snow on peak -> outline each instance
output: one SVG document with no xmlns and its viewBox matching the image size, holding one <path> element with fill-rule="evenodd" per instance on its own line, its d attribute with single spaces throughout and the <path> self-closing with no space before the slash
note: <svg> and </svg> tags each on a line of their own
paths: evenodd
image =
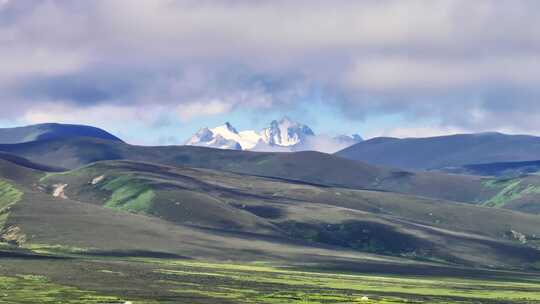
<svg viewBox="0 0 540 304">
<path fill-rule="evenodd" d="M 252 130 L 238 131 L 231 124 L 227 122 L 223 125 L 211 129 L 207 128 L 202 128 L 187 141 L 186 145 L 204 146 L 216 148 L 243 150 L 266 151 L 290 151 L 313 150 L 325 152 L 334 152 L 340 149 L 358 142 L 362 140 L 360 136 L 356 134 L 351 136 L 343 135 L 335 137 L 331 137 L 323 135 L 315 135 L 312 129 L 285 116 L 279 120 L 273 120 L 269 127 L 265 128 L 258 132 Z"/>
<path fill-rule="evenodd" d="M 291 120 L 291 119 L 286 116 L 279 121 L 273 120 L 270 125 L 270 127 L 262 130 L 261 133 L 262 140 L 266 143 L 270 145 L 287 146 L 291 146 L 299 144 L 303 142 L 307 136 L 315 136 L 314 132 L 307 126 Z"/>
<path fill-rule="evenodd" d="M 185 145 L 204 146 L 218 148 L 244 150 L 248 150 L 254 147 L 260 139 L 259 135 L 253 131 L 246 131 L 238 132 L 228 121 L 225 124 L 211 129 L 207 128 L 204 128 L 200 130 L 189 139 Z"/>
<path fill-rule="evenodd" d="M 196 145 L 203 142 L 208 142 L 214 139 L 214 134 L 209 128 L 205 127 L 206 128 L 202 128 L 193 135 L 186 143 L 186 145 Z"/>
<path fill-rule="evenodd" d="M 224 136 L 219 133 L 220 130 L 228 130 L 228 132 L 232 134 L 232 132 L 227 128 L 222 128 L 223 126 L 212 129 L 206 127 L 201 129 L 189 139 L 186 143 L 186 145 L 200 146 L 204 146 L 225 149 L 230 149 L 241 150 L 242 148 L 240 144 L 236 141 L 228 138 Z"/>
</svg>

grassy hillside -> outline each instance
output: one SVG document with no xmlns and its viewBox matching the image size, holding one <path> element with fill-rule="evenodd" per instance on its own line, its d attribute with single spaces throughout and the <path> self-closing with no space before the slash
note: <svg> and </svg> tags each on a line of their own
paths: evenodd
<svg viewBox="0 0 540 304">
<path fill-rule="evenodd" d="M 387 191 L 441 198 L 455 201 L 470 202 L 482 201 L 493 194 L 491 189 L 482 186 L 482 178 L 476 177 L 435 173 L 422 173 L 388 169 L 369 165 L 318 152 L 276 153 L 262 153 L 213 149 L 187 146 L 149 147 L 133 146 L 121 143 L 85 138 L 45 141 L 14 145 L 0 145 L 0 150 L 30 159 L 35 162 L 52 166 L 57 166 L 74 169 L 99 160 L 113 160 L 122 159 L 151 162 L 175 166 L 187 166 L 220 170 L 252 175 L 258 175 L 306 182 L 323 185 Z"/>
<path fill-rule="evenodd" d="M 540 259 L 539 253 L 532 248 L 536 246 L 535 235 L 540 235 L 540 217 L 501 210 L 391 193 L 318 186 L 310 184 L 228 173 L 205 169 L 181 168 L 126 161 L 99 162 L 70 172 L 48 175 L 41 182 L 53 195 L 60 186 L 63 192 L 59 196 L 108 208 L 156 217 L 172 223 L 228 232 L 296 240 L 310 244 L 329 245 L 365 252 L 425 259 L 436 259 L 454 263 L 493 265 L 520 264 Z M 513 230 L 529 238 L 525 247 L 514 237 Z"/>
<path fill-rule="evenodd" d="M 466 165 L 461 167 L 449 168 L 445 168 L 441 171 L 452 173 L 487 176 L 510 177 L 517 177 L 523 175 L 536 173 L 536 172 L 540 171 L 540 161 L 536 160 L 537 161 L 510 162 L 486 163 Z"/>
<path fill-rule="evenodd" d="M 503 208 L 536 214 L 540 214 L 540 175 L 534 174 L 530 174 L 517 177 L 501 178 L 493 178 L 484 182 L 485 187 L 497 190 L 497 193 L 492 197 L 483 202 L 482 205 L 492 207 Z"/>
<path fill-rule="evenodd" d="M 65 171 L 65 169 L 56 167 L 48 166 L 36 163 L 24 158 L 8 153 L 0 152 L 0 159 L 4 164 L 9 163 L 17 165 L 21 167 L 38 171 L 54 172 L 58 172 Z"/>
<path fill-rule="evenodd" d="M 3 158 L 4 154 L 0 153 L 0 178 L 6 179 L 20 183 L 29 185 L 37 181 L 45 172 L 36 168 L 42 168 L 42 167 L 26 160 L 17 157 L 14 163 L 13 157 Z"/>
<path fill-rule="evenodd" d="M 22 192 L 17 189 L 12 185 L 6 181 L 0 179 L 0 232 L 4 230 L 4 227 L 10 212 L 11 207 L 20 200 L 22 196 Z"/>
<path fill-rule="evenodd" d="M 0 233 L 0 303 L 104 303 L 356 303 L 539 303 L 540 283 L 534 270 L 540 268 L 539 217 L 505 210 L 380 191 L 361 190 L 199 168 L 170 166 L 134 161 L 103 161 L 65 172 L 43 172 L 2 160 L 0 164 L 0 206 L 9 206 Z M 504 186 L 489 180 L 483 186 L 497 192 Z"/>
</svg>

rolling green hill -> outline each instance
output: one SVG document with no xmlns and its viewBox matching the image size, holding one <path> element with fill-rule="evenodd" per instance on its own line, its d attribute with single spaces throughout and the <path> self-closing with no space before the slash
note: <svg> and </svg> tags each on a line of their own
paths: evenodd
<svg viewBox="0 0 540 304">
<path fill-rule="evenodd" d="M 149 147 L 128 145 L 124 143 L 90 138 L 74 138 L 59 140 L 41 141 L 11 145 L 0 145 L 0 158 L 7 156 L 11 159 L 18 157 L 18 163 L 34 168 L 50 171 L 59 171 L 57 167 L 76 168 L 101 160 L 118 160 L 123 159 L 156 163 L 179 167 L 185 166 L 211 169 L 255 176 L 263 176 L 281 179 L 292 182 L 296 181 L 324 186 L 382 191 L 423 196 L 513 210 L 536 214 L 540 212 L 540 193 L 532 191 L 513 198 L 500 193 L 505 189 L 500 187 L 500 183 L 493 184 L 498 178 L 433 172 L 413 172 L 374 166 L 318 152 L 274 153 L 265 153 L 225 150 L 186 146 Z M 539 183 L 533 173 L 524 184 L 535 186 Z M 20 157 L 27 157 L 29 161 Z M 504 203 L 500 202 L 502 196 Z M 515 178 L 523 179 L 524 176 Z"/>
<path fill-rule="evenodd" d="M 540 258 L 540 252 L 535 249 L 537 240 L 535 236 L 540 234 L 540 218 L 534 216 L 497 209 L 479 207 L 451 202 L 377 191 L 356 190 L 285 181 L 278 179 L 241 175 L 205 169 L 182 168 L 130 161 L 108 161 L 94 164 L 65 173 L 49 174 L 40 181 L 46 191 L 60 198 L 84 202 L 114 210 L 158 218 L 174 224 L 230 233 L 248 234 L 254 237 L 273 238 L 298 241 L 316 245 L 335 246 L 362 252 L 431 260 L 442 260 L 452 263 L 476 265 L 522 265 Z M 516 233 L 526 236 L 526 247 L 516 237 Z"/>
<path fill-rule="evenodd" d="M 497 194 L 482 203 L 485 206 L 515 210 L 528 213 L 540 214 L 540 175 L 534 174 L 530 174 L 517 177 L 503 178 L 494 178 L 485 182 L 485 186 L 497 190 Z"/>
<path fill-rule="evenodd" d="M 269 153 L 231 153 L 227 151 L 178 147 L 146 148 L 80 138 L 74 141 L 89 144 L 72 146 L 59 144 L 43 146 L 36 142 L 10 146 L 10 152 L 32 157 L 32 161 L 7 153 L 0 160 L 0 302 L 33 303 L 143 303 L 406 303 L 412 300 L 418 303 L 536 303 L 539 286 L 536 269 L 540 266 L 540 217 L 507 210 L 378 190 L 354 189 L 354 185 L 376 185 L 404 191 L 420 185 L 429 187 L 448 180 L 447 175 L 403 172 L 365 165 L 318 153 L 273 154 Z M 472 177 L 453 176 L 457 190 L 464 180 L 478 182 L 492 202 L 534 193 L 532 176 L 520 181 Z M 169 165 L 133 160 L 109 160 L 92 163 L 64 172 L 52 172 L 36 161 L 53 165 L 54 159 L 65 164 L 95 159 L 96 155 L 107 158 L 114 154 L 119 158 L 156 159 Z M 316 162 L 331 173 L 324 177 L 309 175 L 319 173 Z M 338 163 L 349 176 L 344 179 L 334 168 Z M 261 176 L 259 166 L 276 177 Z M 340 187 L 338 183 L 351 183 L 350 188 Z"/>
<path fill-rule="evenodd" d="M 122 143 L 90 138 L 76 138 L 67 140 L 51 140 L 12 145 L 0 145 L 0 150 L 20 156 L 45 165 L 73 169 L 96 161 L 124 159 L 157 163 L 174 166 L 184 166 L 204 168 L 254 175 L 294 180 L 322 185 L 386 191 L 425 196 L 465 202 L 478 202 L 490 197 L 494 192 L 491 188 L 483 187 L 483 179 L 480 177 L 421 172 L 413 172 L 383 168 L 345 159 L 331 155 L 317 152 L 277 153 L 265 153 L 225 150 L 186 146 L 146 147 L 129 145 Z"/>
</svg>

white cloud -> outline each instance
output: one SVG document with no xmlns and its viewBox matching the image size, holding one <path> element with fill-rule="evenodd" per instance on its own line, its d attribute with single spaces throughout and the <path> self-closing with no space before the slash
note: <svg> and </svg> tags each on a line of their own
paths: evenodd
<svg viewBox="0 0 540 304">
<path fill-rule="evenodd" d="M 232 105 L 228 103 L 221 100 L 214 99 L 207 101 L 198 101 L 182 104 L 177 107 L 177 111 L 181 120 L 185 122 L 189 121 L 195 118 L 203 116 L 211 116 L 226 113 L 230 111 L 232 107 Z"/>
<path fill-rule="evenodd" d="M 104 104 L 86 107 L 78 107 L 59 101 L 54 102 L 44 102 L 34 107 L 29 108 L 21 117 L 24 122 L 32 124 L 53 122 L 79 124 L 98 125 L 114 125 L 132 121 L 143 122 L 149 125 L 155 122 L 164 110 L 151 107 L 127 107 Z"/>
<path fill-rule="evenodd" d="M 33 76 L 49 76 L 62 75 L 68 73 L 75 72 L 85 65 L 86 59 L 82 55 L 68 51 L 58 50 L 53 50 L 45 48 L 16 48 L 2 47 L 0 50 L 0 58 L 10 58 L 6 60 L 0 60 L 0 87 L 20 81 L 22 77 Z"/>
<path fill-rule="evenodd" d="M 330 96 L 350 118 L 383 113 L 397 113 L 409 117 L 436 120 L 446 125 L 474 130 L 507 128 L 524 129 L 531 127 L 531 111 L 539 108 L 540 90 L 536 84 L 540 82 L 540 2 L 524 0 L 507 1 L 487 0 L 444 0 L 290 1 L 132 0 L 60 1 L 4 0 L 0 8 L 0 91 L 3 107 L 18 99 L 36 117 L 47 114 L 41 110 L 44 104 L 58 103 L 58 99 L 71 107 L 62 109 L 76 114 L 100 103 L 108 103 L 127 112 L 136 113 L 142 105 L 147 112 L 159 112 L 161 108 L 177 109 L 180 120 L 189 121 L 196 118 L 221 114 L 241 107 L 268 110 L 292 107 L 322 92 Z M 20 86 L 58 76 L 68 80 L 77 78 L 59 99 L 55 87 L 36 97 Z M 473 110 L 483 115 L 475 120 Z"/>
<path fill-rule="evenodd" d="M 348 141 L 331 136 L 321 134 L 314 137 L 308 137 L 305 143 L 298 150 L 307 150 L 318 151 L 326 153 L 334 153 L 350 146 L 355 143 L 352 139 Z"/>
<path fill-rule="evenodd" d="M 430 90 L 437 89 L 444 90 L 492 84 L 494 83 L 527 87 L 535 87 L 540 79 L 540 55 L 530 55 L 517 58 L 499 57 L 483 57 L 479 59 L 469 60 L 409 58 L 405 57 L 370 57 L 357 60 L 352 69 L 346 76 L 347 84 L 354 89 L 361 89 L 377 91 L 394 90 Z"/>
<path fill-rule="evenodd" d="M 423 127 L 400 127 L 383 130 L 382 133 L 373 134 L 371 137 L 381 136 L 390 137 L 404 138 L 411 137 L 428 137 L 467 133 L 471 132 L 460 128 L 445 127 L 433 126 L 425 126 Z"/>
</svg>

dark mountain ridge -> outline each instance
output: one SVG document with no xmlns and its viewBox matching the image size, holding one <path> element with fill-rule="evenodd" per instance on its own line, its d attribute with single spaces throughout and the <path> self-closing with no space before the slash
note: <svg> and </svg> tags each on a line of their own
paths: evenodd
<svg viewBox="0 0 540 304">
<path fill-rule="evenodd" d="M 62 140 L 58 139 L 0 146 L 0 150 L 26 158 L 36 163 L 69 169 L 74 169 L 97 161 L 122 159 L 157 163 L 166 165 L 196 167 L 253 175 L 280 178 L 330 186 L 387 191 L 441 198 L 455 201 L 472 202 L 489 196 L 492 190 L 482 187 L 482 181 L 480 177 L 445 174 L 432 172 L 411 172 L 389 169 L 318 152 L 269 153 L 225 150 L 188 146 L 163 146 L 153 147 L 128 145 L 124 143 L 92 138 L 80 138 Z"/>
<path fill-rule="evenodd" d="M 491 132 L 489 133 L 466 134 L 421 138 L 374 138 L 354 145 L 336 153 L 335 155 L 353 160 L 362 161 L 372 164 L 414 170 L 433 170 L 452 167 L 461 167 L 466 165 L 484 163 L 527 161 L 539 160 L 540 155 L 540 137 L 525 135 L 510 135 L 499 133 Z"/>
<path fill-rule="evenodd" d="M 89 137 L 121 142 L 123 141 L 115 136 L 101 129 L 91 126 L 67 124 L 49 123 L 42 124 L 38 124 L 20 127 L 8 128 L 0 128 L 0 143 L 5 144 L 12 144 L 43 140 L 58 139 L 63 139 L 79 137 Z"/>
</svg>

